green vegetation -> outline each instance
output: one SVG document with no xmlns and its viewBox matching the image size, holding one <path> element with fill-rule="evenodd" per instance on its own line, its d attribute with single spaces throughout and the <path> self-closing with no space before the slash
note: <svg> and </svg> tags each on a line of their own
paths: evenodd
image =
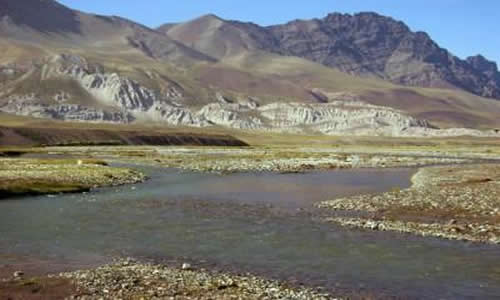
<svg viewBox="0 0 500 300">
<path fill-rule="evenodd" d="M 5 180 L 0 183 L 0 199 L 3 198 L 15 196 L 47 194 L 53 194 L 66 193 L 81 192 L 90 190 L 90 186 L 81 185 L 68 182 L 62 182 L 53 180 L 33 179 L 18 179 L 14 180 Z"/>
<path fill-rule="evenodd" d="M 127 169 L 109 167 L 105 161 L 92 159 L 32 159 L 16 158 L 14 159 L 0 159 L 0 199 L 17 196 L 66 193 L 87 191 L 95 187 L 115 185 L 140 182 L 146 177 L 141 173 Z"/>
</svg>

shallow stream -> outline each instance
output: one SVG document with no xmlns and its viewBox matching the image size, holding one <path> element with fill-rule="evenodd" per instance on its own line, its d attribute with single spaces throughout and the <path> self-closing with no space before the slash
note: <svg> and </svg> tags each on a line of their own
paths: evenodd
<svg viewBox="0 0 500 300">
<path fill-rule="evenodd" d="M 0 201 L 0 264 L 16 264 L 16 257 L 24 256 L 59 261 L 72 260 L 91 261 L 118 255 L 160 259 L 178 258 L 215 265 L 223 269 L 239 270 L 340 291 L 374 291 L 387 295 L 408 298 L 493 298 L 500 295 L 500 248 L 494 246 L 416 237 L 391 233 L 352 230 L 313 221 L 314 210 L 310 210 L 314 202 L 360 193 L 381 192 L 396 188 L 408 188 L 413 169 L 373 169 L 345 170 L 299 174 L 237 174 L 222 176 L 143 167 L 152 179 L 144 183 L 130 186 L 99 189 L 90 193 L 22 198 Z"/>
</svg>

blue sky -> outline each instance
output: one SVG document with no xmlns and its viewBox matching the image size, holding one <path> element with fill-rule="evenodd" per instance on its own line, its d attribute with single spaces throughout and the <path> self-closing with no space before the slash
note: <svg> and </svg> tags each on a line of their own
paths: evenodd
<svg viewBox="0 0 500 300">
<path fill-rule="evenodd" d="M 414 30 L 427 31 L 433 39 L 456 55 L 462 58 L 480 53 L 486 57 L 500 63 L 500 1 L 496 0 L 343 0 L 254 0 L 250 1 L 218 0 L 205 1 L 199 0 L 60 0 L 60 2 L 70 7 L 84 11 L 107 15 L 118 15 L 152 27 L 165 23 L 185 21 L 207 13 L 213 13 L 223 18 L 254 22 L 263 25 L 279 24 L 295 19 L 307 19 L 324 16 L 330 12 L 356 13 L 362 11 L 374 11 L 403 21 Z"/>
</svg>

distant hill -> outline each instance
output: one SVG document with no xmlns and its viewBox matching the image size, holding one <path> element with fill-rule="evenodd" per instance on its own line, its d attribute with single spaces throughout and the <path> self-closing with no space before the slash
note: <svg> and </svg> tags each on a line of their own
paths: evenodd
<svg viewBox="0 0 500 300">
<path fill-rule="evenodd" d="M 0 6 L 0 112 L 28 117 L 92 123 L 151 124 L 162 126 L 220 127 L 277 132 L 374 135 L 436 135 L 434 128 L 464 127 L 476 129 L 500 128 L 500 101 L 487 98 L 498 98 L 498 70 L 496 64 L 481 56 L 460 60 L 436 45 L 425 33 L 413 33 L 403 23 L 371 13 L 352 15 L 332 14 L 323 19 L 295 21 L 282 25 L 263 27 L 256 24 L 224 20 L 211 14 L 185 23 L 169 24 L 153 29 L 120 17 L 96 15 L 73 10 L 53 0 L 1 0 Z M 6 114 L 0 114 L 0 121 L 5 119 Z M 446 133 L 462 134 L 460 130 Z"/>
<path fill-rule="evenodd" d="M 238 54 L 243 51 L 262 50 L 279 54 L 300 57 L 329 66 L 350 74 L 374 77 L 409 86 L 462 89 L 480 96 L 500 99 L 500 74 L 495 63 L 487 60 L 481 56 L 472 57 L 465 60 L 460 59 L 438 45 L 424 32 L 413 32 L 402 22 L 374 13 L 361 13 L 353 15 L 334 13 L 322 19 L 304 20 L 297 20 L 281 25 L 262 27 L 255 24 L 224 20 L 214 15 L 209 15 L 181 24 L 159 27 L 159 30 L 176 40 L 213 57 L 220 58 Z"/>
<path fill-rule="evenodd" d="M 63 47 L 78 47 L 98 50 L 124 52 L 136 50 L 150 57 L 180 62 L 203 61 L 208 61 L 212 59 L 147 27 L 119 17 L 110 17 L 84 13 L 70 9 L 53 0 L 2 0 L 0 4 L 0 36 L 42 46 Z"/>
<path fill-rule="evenodd" d="M 158 30 L 165 33 L 171 38 L 210 56 L 219 59 L 240 54 L 247 51 L 263 50 L 275 52 L 279 51 L 279 47 L 275 38 L 267 29 L 250 23 L 242 23 L 234 21 L 226 21 L 214 15 L 206 15 L 197 19 L 184 23 L 173 25 L 169 24 L 159 27 Z"/>
</svg>

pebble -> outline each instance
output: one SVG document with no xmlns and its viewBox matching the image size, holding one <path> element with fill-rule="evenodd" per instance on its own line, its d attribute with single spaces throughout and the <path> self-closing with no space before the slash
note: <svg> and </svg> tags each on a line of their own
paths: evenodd
<svg viewBox="0 0 500 300">
<path fill-rule="evenodd" d="M 412 178 L 413 186 L 408 189 L 393 191 L 381 194 L 361 195 L 321 202 L 316 207 L 341 211 L 351 211 L 367 213 L 377 216 L 377 220 L 365 215 L 353 218 L 335 217 L 326 220 L 345 226 L 384 231 L 387 230 L 448 239 L 500 244 L 500 212 L 500 165 L 487 164 L 489 165 L 476 165 L 433 167 L 422 168 Z M 405 210 L 417 211 L 420 217 L 427 217 L 425 221 L 412 219 L 412 213 L 405 217 Z M 394 208 L 397 213 L 390 213 Z M 389 211 L 389 219 L 385 217 Z"/>
<path fill-rule="evenodd" d="M 298 173 L 315 169 L 362 168 L 375 168 L 408 167 L 436 164 L 446 164 L 471 162 L 471 160 L 463 158 L 448 156 L 437 157 L 424 156 L 418 153 L 394 153 L 379 155 L 375 155 L 371 153 L 362 154 L 352 154 L 329 150 L 312 148 L 291 149 L 287 148 L 279 148 L 267 151 L 256 149 L 212 149 L 200 148 L 188 149 L 171 148 L 162 150 L 160 162 L 164 166 L 202 172 L 209 172 L 219 174 L 225 174 L 239 172 L 265 172 Z M 158 163 L 158 157 L 143 160 L 143 162 Z"/>
<path fill-rule="evenodd" d="M 139 299 L 143 297 L 147 299 L 199 299 L 275 299 L 310 300 L 337 299 L 323 293 L 320 294 L 307 288 L 302 287 L 295 289 L 288 288 L 280 282 L 268 280 L 250 275 L 241 276 L 201 271 L 184 272 L 182 269 L 170 268 L 162 266 L 147 264 L 142 264 L 128 260 L 122 260 L 114 264 L 102 266 L 96 269 L 59 274 L 61 277 L 71 279 L 81 289 L 87 291 L 86 296 L 76 298 L 96 300 L 101 298 L 108 299 Z"/>
</svg>

